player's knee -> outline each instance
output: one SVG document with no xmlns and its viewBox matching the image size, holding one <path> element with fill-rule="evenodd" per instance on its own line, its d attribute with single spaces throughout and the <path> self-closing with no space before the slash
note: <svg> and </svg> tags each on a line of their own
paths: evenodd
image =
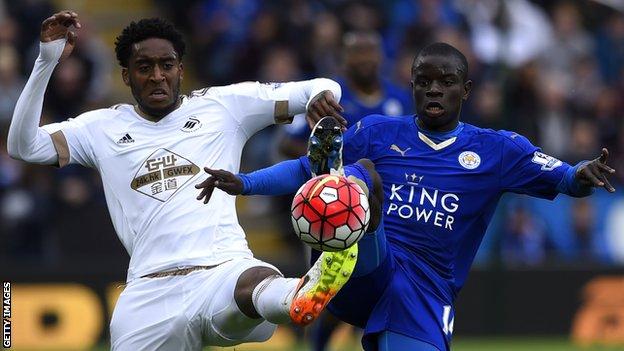
<svg viewBox="0 0 624 351">
<path fill-rule="evenodd" d="M 373 189 L 371 189 L 372 194 L 370 195 L 375 197 L 379 202 L 383 202 L 383 185 L 382 180 L 375 168 L 375 164 L 371 160 L 367 159 L 361 159 L 357 161 L 367 170 L 372 181 Z"/>
<path fill-rule="evenodd" d="M 381 177 L 376 170 L 373 162 L 368 159 L 361 159 L 357 162 L 362 165 L 368 172 L 372 182 L 372 189 L 369 189 L 369 201 L 371 213 L 371 217 L 368 232 L 374 231 L 378 226 L 381 220 L 381 212 L 383 201 L 383 185 Z"/>
<path fill-rule="evenodd" d="M 255 287 L 261 282 L 265 279 L 270 276 L 281 276 L 281 274 L 273 268 L 261 266 L 256 267 L 252 267 L 243 272 L 238 278 L 234 293 L 236 299 L 250 297 Z"/>
<path fill-rule="evenodd" d="M 251 318 L 260 318 L 260 316 L 253 305 L 252 297 L 253 291 L 258 284 L 268 277 L 273 276 L 281 276 L 281 274 L 273 268 L 261 266 L 257 266 L 248 269 L 240 275 L 237 281 L 234 292 L 234 299 L 240 310 L 246 315 Z"/>
</svg>

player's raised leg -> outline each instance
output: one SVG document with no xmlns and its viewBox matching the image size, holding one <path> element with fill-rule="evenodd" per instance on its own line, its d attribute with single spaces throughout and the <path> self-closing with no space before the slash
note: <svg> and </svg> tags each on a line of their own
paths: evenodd
<svg viewBox="0 0 624 351">
<path fill-rule="evenodd" d="M 359 247 L 355 244 L 346 250 L 334 252 L 322 252 L 306 275 L 302 278 L 299 289 L 293 301 L 290 311 L 291 318 L 296 324 L 307 325 L 317 318 L 328 303 L 347 282 L 356 266 Z M 324 174 L 332 174 L 343 175 L 342 160 L 342 128 L 338 121 L 331 117 L 324 117 L 316 124 L 311 133 L 308 145 L 308 156 L 310 160 L 311 172 L 313 176 Z"/>
<path fill-rule="evenodd" d="M 298 283 L 298 279 L 284 278 L 277 268 L 269 264 L 256 259 L 232 260 L 224 265 L 224 273 L 216 283 L 219 287 L 214 299 L 205 308 L 203 314 L 209 317 L 211 328 L 207 328 L 209 334 L 205 335 L 212 345 L 228 346 L 246 342 L 259 342 L 267 340 L 273 333 L 277 324 L 289 322 L 288 309 Z"/>
<path fill-rule="evenodd" d="M 349 323 L 360 327 L 364 327 L 372 310 L 388 284 L 392 269 L 392 261 L 388 256 L 387 242 L 382 225 L 382 215 L 383 191 L 381 178 L 375 169 L 374 163 L 367 159 L 362 159 L 355 163 L 342 167 L 342 144 L 335 141 L 342 141 L 342 135 L 337 122 L 330 117 L 326 117 L 319 122 L 313 130 L 310 137 L 308 154 L 311 172 L 343 174 L 353 181 L 359 184 L 368 197 L 371 216 L 368 231 L 358 243 L 359 257 L 350 280 L 346 283 L 339 294 L 329 303 L 328 308 L 338 318 Z M 317 259 L 322 253 L 318 251 L 313 251 L 313 261 Z M 356 294 L 359 299 L 352 299 Z"/>
<path fill-rule="evenodd" d="M 235 319 L 237 314 L 241 314 L 250 319 L 266 320 L 274 324 L 281 324 L 291 322 L 301 325 L 306 325 L 315 320 L 331 299 L 347 281 L 351 275 L 355 266 L 357 254 L 357 247 L 353 247 L 347 250 L 322 255 L 306 274 L 301 278 L 284 278 L 278 271 L 267 266 L 250 267 L 240 274 L 233 293 L 235 303 L 230 306 L 227 313 L 222 315 L 223 324 L 230 325 L 229 321 Z"/>
<path fill-rule="evenodd" d="M 354 164 L 346 165 L 344 170 L 347 177 L 360 183 L 368 194 L 371 216 L 368 231 L 358 243 L 359 251 L 359 257 L 352 276 L 340 292 L 330 303 L 327 308 L 333 315 L 345 322 L 361 328 L 365 328 L 375 307 L 389 285 L 394 272 L 394 259 L 389 249 L 385 234 L 382 217 L 383 190 L 381 178 L 375 169 L 374 163 L 367 159 L 362 159 Z"/>
<path fill-rule="evenodd" d="M 262 266 L 252 267 L 246 270 L 239 276 L 234 293 L 234 299 L 237 305 L 231 307 L 232 314 L 241 313 L 251 319 L 263 319 L 275 324 L 281 324 L 291 322 L 301 325 L 306 325 L 315 320 L 329 302 L 348 280 L 352 273 L 356 263 L 357 253 L 357 245 L 346 250 L 338 252 L 328 252 L 320 257 L 305 275 L 300 279 L 284 278 L 277 270 Z"/>
<path fill-rule="evenodd" d="M 354 276 L 363 276 L 374 270 L 385 258 L 387 250 L 385 235 L 376 232 L 382 218 L 381 209 L 383 201 L 383 191 L 381 178 L 375 170 L 375 166 L 373 162 L 367 159 L 363 159 L 354 164 L 343 167 L 343 159 L 342 155 L 343 141 L 341 126 L 334 117 L 324 117 L 316 124 L 311 133 L 308 144 L 308 157 L 310 164 L 310 170 L 313 177 L 323 174 L 337 174 L 346 176 L 351 180 L 357 183 L 365 192 L 369 200 L 371 216 L 367 234 L 358 244 L 361 249 L 363 244 L 367 247 L 363 252 L 366 256 L 366 260 L 360 260 L 355 269 Z M 318 252 L 313 257 L 313 261 L 319 256 Z"/>
</svg>

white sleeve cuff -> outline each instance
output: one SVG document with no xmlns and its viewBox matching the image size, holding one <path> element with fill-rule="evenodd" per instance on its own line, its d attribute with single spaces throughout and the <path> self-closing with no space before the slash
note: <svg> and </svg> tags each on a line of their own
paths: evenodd
<svg viewBox="0 0 624 351">
<path fill-rule="evenodd" d="M 306 104 L 306 112 L 312 99 L 322 92 L 328 90 L 332 92 L 336 101 L 339 102 L 341 98 L 341 89 L 340 85 L 336 82 L 330 79 L 324 78 L 318 78 L 313 80 L 314 84 L 311 89 L 310 96 Z"/>
<path fill-rule="evenodd" d="M 58 39 L 53 41 L 47 42 L 40 42 L 40 53 L 38 58 L 46 62 L 50 62 L 57 63 L 61 57 L 63 51 L 65 46 L 66 41 L 65 37 L 61 39 Z"/>
</svg>

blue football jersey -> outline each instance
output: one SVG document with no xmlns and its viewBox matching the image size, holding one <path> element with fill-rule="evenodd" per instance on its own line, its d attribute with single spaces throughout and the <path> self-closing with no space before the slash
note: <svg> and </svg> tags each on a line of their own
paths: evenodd
<svg viewBox="0 0 624 351">
<path fill-rule="evenodd" d="M 552 199 L 558 194 L 556 188 L 571 165 L 544 154 L 524 137 L 512 132 L 483 129 L 468 124 L 453 138 L 436 142 L 419 131 L 415 116 L 391 117 L 374 115 L 363 118 L 344 134 L 344 163 L 349 164 L 363 158 L 372 159 L 383 181 L 384 195 L 383 207 L 385 235 L 396 266 L 393 280 L 369 321 L 366 329 L 366 333 L 388 330 L 419 337 L 434 343 L 443 350 L 449 347 L 453 321 L 452 305 L 458 292 L 464 284 L 474 257 L 499 200 L 504 192 L 523 193 L 538 197 Z"/>
</svg>

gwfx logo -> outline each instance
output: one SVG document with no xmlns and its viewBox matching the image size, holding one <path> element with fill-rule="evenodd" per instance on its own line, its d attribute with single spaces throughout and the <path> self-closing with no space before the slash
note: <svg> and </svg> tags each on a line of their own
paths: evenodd
<svg viewBox="0 0 624 351">
<path fill-rule="evenodd" d="M 132 189 L 162 202 L 166 201 L 194 176 L 200 172 L 199 167 L 187 159 L 166 149 L 158 149 L 147 158 L 137 172 L 130 185 Z"/>
</svg>

